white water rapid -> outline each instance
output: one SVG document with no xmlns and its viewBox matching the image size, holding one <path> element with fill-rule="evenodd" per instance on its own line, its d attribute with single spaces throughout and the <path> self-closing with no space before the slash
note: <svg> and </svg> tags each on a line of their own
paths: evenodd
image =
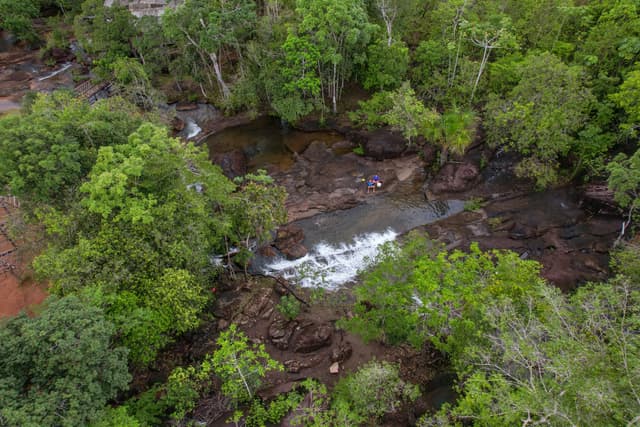
<svg viewBox="0 0 640 427">
<path fill-rule="evenodd" d="M 201 131 L 202 130 L 195 121 L 189 118 L 186 122 L 185 129 L 185 134 L 187 135 L 187 139 L 190 139 L 198 135 Z"/>
<path fill-rule="evenodd" d="M 364 204 L 345 210 L 322 214 L 296 222 L 304 231 L 305 239 L 303 243 L 309 252 L 306 256 L 296 260 L 287 260 L 282 257 L 276 258 L 256 257 L 253 268 L 265 274 L 282 276 L 302 286 L 334 289 L 355 280 L 360 271 L 366 269 L 376 258 L 380 245 L 396 239 L 399 235 L 419 226 L 430 223 L 462 211 L 464 206 L 463 202 L 454 200 L 435 202 L 427 202 L 419 197 L 412 200 L 407 198 L 397 199 L 382 196 L 370 199 Z"/>
<path fill-rule="evenodd" d="M 324 242 L 317 243 L 305 257 L 295 260 L 280 259 L 264 266 L 263 271 L 268 274 L 275 275 L 280 275 L 305 287 L 321 287 L 329 289 L 333 289 L 356 278 L 360 270 L 366 268 L 377 255 L 379 246 L 395 239 L 399 234 L 390 229 L 381 233 L 375 232 L 357 236 L 349 243 L 332 244 Z"/>
</svg>

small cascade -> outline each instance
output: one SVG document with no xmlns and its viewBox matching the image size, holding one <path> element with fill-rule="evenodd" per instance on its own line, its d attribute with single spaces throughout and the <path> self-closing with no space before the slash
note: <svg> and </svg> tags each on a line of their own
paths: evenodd
<svg viewBox="0 0 640 427">
<path fill-rule="evenodd" d="M 281 276 L 304 287 L 322 287 L 328 289 L 335 289 L 356 279 L 359 272 L 367 268 L 376 259 L 380 245 L 394 240 L 400 235 L 422 225 L 430 223 L 462 211 L 465 202 L 454 200 L 431 202 L 409 198 L 404 201 L 387 197 L 372 198 L 366 203 L 350 209 L 317 215 L 297 222 L 304 231 L 305 239 L 303 243 L 309 251 L 307 255 L 297 260 L 273 259 L 257 256 L 253 268 L 265 274 Z"/>
<path fill-rule="evenodd" d="M 377 256 L 379 246 L 387 242 L 393 241 L 399 234 L 389 228 L 388 231 L 363 234 L 355 237 L 352 242 L 346 243 L 331 244 L 323 241 L 315 245 L 305 257 L 295 260 L 279 259 L 263 267 L 263 271 L 268 274 L 281 276 L 306 287 L 321 287 L 329 289 L 334 289 L 355 279 L 359 272 L 372 262 Z"/>
<path fill-rule="evenodd" d="M 186 138 L 189 139 L 193 138 L 198 135 L 201 131 L 202 130 L 198 125 L 193 119 L 188 118 L 186 121 L 184 133 L 186 134 Z"/>
</svg>

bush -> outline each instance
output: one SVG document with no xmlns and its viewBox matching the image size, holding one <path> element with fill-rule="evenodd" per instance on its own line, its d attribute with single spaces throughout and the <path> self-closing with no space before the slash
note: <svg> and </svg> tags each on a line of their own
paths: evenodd
<svg viewBox="0 0 640 427">
<path fill-rule="evenodd" d="M 276 307 L 279 312 L 288 320 L 293 320 L 299 315 L 301 307 L 300 303 L 294 296 L 290 295 L 286 295 L 281 298 L 280 303 Z"/>
<path fill-rule="evenodd" d="M 399 370 L 398 366 L 385 362 L 379 362 L 374 360 L 361 367 L 357 372 L 346 377 L 337 384 L 334 393 L 334 406 L 339 406 L 340 403 L 347 405 L 352 411 L 365 418 L 378 419 L 387 413 L 394 413 L 405 404 L 415 401 L 420 394 L 418 386 L 404 382 L 399 376 Z"/>
</svg>

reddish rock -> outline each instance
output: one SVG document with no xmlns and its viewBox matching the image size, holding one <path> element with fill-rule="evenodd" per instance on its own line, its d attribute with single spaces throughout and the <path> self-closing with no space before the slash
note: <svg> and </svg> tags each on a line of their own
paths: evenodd
<svg viewBox="0 0 640 427">
<path fill-rule="evenodd" d="M 364 151 L 366 156 L 372 157 L 378 160 L 397 158 L 401 156 L 407 149 L 407 141 L 402 135 L 394 132 L 389 129 L 378 129 L 370 134 L 368 139 L 364 145 Z"/>
<path fill-rule="evenodd" d="M 312 141 L 302 154 L 303 157 L 309 161 L 316 163 L 324 163 L 333 158 L 334 156 L 331 150 L 326 146 L 324 142 L 320 141 Z"/>
<path fill-rule="evenodd" d="M 198 107 L 197 103 L 188 103 L 180 102 L 175 105 L 176 112 L 177 111 L 189 111 L 196 110 L 199 108 Z"/>
<path fill-rule="evenodd" d="M 171 121 L 171 125 L 172 129 L 176 132 L 178 132 L 182 131 L 185 127 L 185 123 L 183 120 L 176 116 Z"/>
<path fill-rule="evenodd" d="M 425 164 L 429 165 L 431 164 L 437 159 L 438 151 L 432 144 L 426 143 L 422 146 L 422 150 L 421 152 L 422 158 L 425 163 Z"/>
<path fill-rule="evenodd" d="M 272 258 L 278 255 L 277 254 L 274 248 L 270 245 L 264 245 L 258 249 L 258 252 L 261 256 L 271 258 Z"/>
<path fill-rule="evenodd" d="M 478 182 L 479 176 L 479 168 L 475 165 L 468 162 L 462 163 L 448 163 L 442 167 L 430 185 L 430 189 L 433 194 L 452 193 L 464 192 L 472 188 Z"/>
<path fill-rule="evenodd" d="M 305 256 L 308 252 L 307 248 L 301 244 L 295 244 L 282 250 L 283 255 L 289 260 L 293 260 L 301 258 Z"/>
<path fill-rule="evenodd" d="M 333 327 L 328 324 L 318 324 L 312 323 L 303 327 L 298 335 L 294 339 L 292 345 L 293 350 L 298 353 L 308 353 L 330 345 L 333 332 Z"/>
<path fill-rule="evenodd" d="M 281 350 L 284 350 L 288 349 L 290 339 L 293 334 L 298 323 L 294 321 L 287 321 L 283 319 L 276 319 L 269 327 L 268 332 L 270 340 L 274 346 Z"/>
<path fill-rule="evenodd" d="M 212 162 L 220 166 L 225 176 L 232 179 L 238 176 L 242 176 L 246 174 L 248 169 L 247 170 L 248 158 L 242 150 L 233 150 L 233 151 L 222 153 L 216 153 L 213 157 Z"/>
<path fill-rule="evenodd" d="M 351 344 L 347 341 L 341 343 L 338 347 L 332 349 L 330 360 L 333 362 L 343 362 L 347 360 L 351 357 L 353 350 Z"/>
<path fill-rule="evenodd" d="M 299 226 L 294 224 L 288 224 L 277 229 L 274 245 L 278 250 L 282 251 L 291 246 L 301 243 L 304 239 L 304 233 L 303 229 Z"/>
</svg>

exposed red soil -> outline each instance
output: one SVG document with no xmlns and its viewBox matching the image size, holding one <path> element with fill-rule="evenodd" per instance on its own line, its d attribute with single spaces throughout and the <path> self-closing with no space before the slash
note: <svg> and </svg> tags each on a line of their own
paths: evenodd
<svg viewBox="0 0 640 427">
<path fill-rule="evenodd" d="M 17 256 L 15 242 L 12 241 L 7 234 L 4 227 L 0 227 L 0 254 L 7 254 L 0 256 L 0 318 L 15 316 L 23 310 L 32 315 L 33 308 L 43 302 L 48 295 L 46 287 L 35 283 L 28 277 L 21 279 L 20 274 L 26 270 L 27 259 Z M 6 224 L 10 212 L 6 206 L 0 206 L 0 224 Z"/>
</svg>

